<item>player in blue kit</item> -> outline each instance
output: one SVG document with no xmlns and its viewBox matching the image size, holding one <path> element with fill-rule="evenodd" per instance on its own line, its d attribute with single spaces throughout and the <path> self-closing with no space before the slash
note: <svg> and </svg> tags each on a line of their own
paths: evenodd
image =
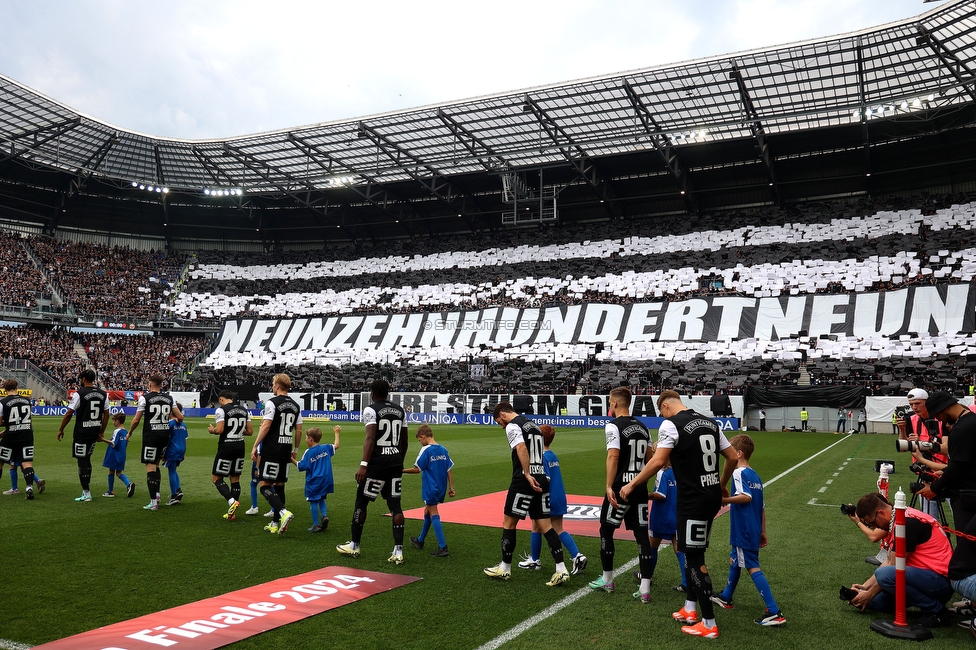
<svg viewBox="0 0 976 650">
<path fill-rule="evenodd" d="M 183 421 L 182 405 L 177 402 L 176 406 L 178 410 L 173 412 L 174 417 L 169 420 L 170 439 L 164 454 L 163 465 L 167 466 L 169 483 L 171 488 L 171 497 L 166 505 L 171 506 L 179 504 L 184 496 L 181 487 L 181 482 L 178 473 L 178 467 L 185 458 L 188 435 L 188 430 Z"/>
<path fill-rule="evenodd" d="M 539 428 L 542 432 L 544 441 L 543 468 L 550 482 L 550 520 L 553 528 L 559 536 L 560 540 L 573 559 L 571 574 L 575 575 L 581 573 L 587 565 L 587 557 L 581 553 L 571 535 L 563 529 L 562 520 L 568 510 L 568 501 L 558 458 L 550 447 L 555 435 L 554 427 L 542 424 Z M 533 521 L 533 531 L 530 538 L 530 555 L 518 564 L 519 568 L 541 570 L 541 555 L 543 536 L 537 525 Z"/>
<path fill-rule="evenodd" d="M 748 571 L 766 606 L 765 613 L 754 621 L 762 626 L 776 626 L 784 624 L 786 620 L 773 596 L 769 585 L 759 565 L 759 549 L 767 545 L 763 491 L 762 483 L 758 475 L 748 464 L 754 449 L 754 442 L 748 435 L 740 434 L 728 441 L 739 459 L 733 472 L 731 496 L 723 497 L 723 503 L 730 504 L 730 538 L 732 549 L 730 557 L 730 570 L 726 587 L 721 594 L 712 596 L 711 600 L 725 609 L 733 609 L 732 598 L 743 567 Z"/>
<path fill-rule="evenodd" d="M 334 492 L 333 468 L 331 459 L 339 448 L 341 427 L 337 424 L 334 428 L 334 444 L 321 445 L 322 433 L 318 427 L 311 427 L 306 433 L 307 448 L 301 460 L 296 461 L 297 468 L 306 473 L 305 496 L 310 505 L 313 526 L 309 528 L 309 532 L 322 532 L 327 529 L 329 522 L 326 505 L 326 496 Z"/>
<path fill-rule="evenodd" d="M 432 527 L 438 542 L 438 549 L 430 553 L 435 557 L 448 557 L 449 553 L 438 510 L 438 504 L 443 502 L 446 495 L 455 496 L 452 472 L 453 463 L 446 448 L 436 442 L 431 427 L 423 425 L 417 429 L 416 437 L 422 446 L 413 467 L 403 469 L 404 474 L 422 474 L 422 497 L 425 503 L 424 514 L 424 522 L 419 536 L 410 538 L 411 544 L 418 549 L 423 549 L 426 536 Z"/>
<path fill-rule="evenodd" d="M 127 488 L 127 498 L 132 497 L 135 491 L 135 483 L 130 481 L 124 473 L 127 449 L 128 431 L 123 427 L 126 417 L 124 413 L 120 412 L 111 417 L 115 428 L 110 439 L 102 466 L 109 470 L 108 479 L 108 490 L 101 496 L 106 497 L 114 497 L 114 481 L 117 476 Z"/>
</svg>

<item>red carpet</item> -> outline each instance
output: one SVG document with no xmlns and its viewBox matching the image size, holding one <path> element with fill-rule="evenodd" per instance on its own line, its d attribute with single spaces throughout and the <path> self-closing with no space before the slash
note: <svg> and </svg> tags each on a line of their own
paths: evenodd
<svg viewBox="0 0 976 650">
<path fill-rule="evenodd" d="M 506 490 L 460 500 L 448 501 L 438 506 L 439 514 L 443 523 L 454 523 L 501 528 L 506 494 Z M 563 519 L 564 530 L 572 534 L 599 538 L 599 517 L 603 496 L 568 495 L 568 513 Z M 423 508 L 417 508 L 403 512 L 407 519 L 423 520 Z M 633 534 L 622 526 L 616 531 L 615 538 L 633 540 Z M 518 530 L 531 530 L 531 521 L 527 519 L 519 522 Z M 722 516 L 728 509 L 723 507 L 718 516 Z"/>
</svg>

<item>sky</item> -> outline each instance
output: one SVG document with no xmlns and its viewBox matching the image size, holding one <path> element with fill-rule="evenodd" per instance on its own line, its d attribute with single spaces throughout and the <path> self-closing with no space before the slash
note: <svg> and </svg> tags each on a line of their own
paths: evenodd
<svg viewBox="0 0 976 650">
<path fill-rule="evenodd" d="M 923 4 L 922 0 L 679 0 L 494 0 L 490 2 L 386 0 L 320 1 L 181 0 L 0 0 L 0 73 L 96 119 L 148 135 L 186 139 L 220 138 L 352 118 L 788 43 L 831 36 L 913 17 L 945 3 Z"/>
</svg>

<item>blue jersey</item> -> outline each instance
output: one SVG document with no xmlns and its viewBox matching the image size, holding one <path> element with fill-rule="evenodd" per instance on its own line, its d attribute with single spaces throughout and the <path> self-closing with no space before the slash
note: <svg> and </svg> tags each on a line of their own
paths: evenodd
<svg viewBox="0 0 976 650">
<path fill-rule="evenodd" d="M 745 549 L 759 551 L 762 528 L 762 519 L 764 506 L 763 491 L 763 485 L 757 473 L 751 467 L 738 467 L 733 471 L 731 497 L 740 494 L 749 494 L 752 498 L 750 502 L 745 504 L 730 504 L 730 538 L 731 546 Z"/>
<path fill-rule="evenodd" d="M 335 447 L 331 444 L 323 445 L 319 444 L 307 449 L 303 455 L 297 466 L 300 471 L 306 472 L 305 493 L 306 500 L 317 501 L 323 499 L 329 494 L 334 493 L 334 481 L 331 457 L 335 455 Z"/>
<path fill-rule="evenodd" d="M 186 442 L 188 438 L 188 431 L 186 425 L 181 422 L 177 422 L 175 418 L 169 421 L 170 437 L 169 443 L 164 454 L 164 460 L 174 463 L 183 462 L 186 452 Z"/>
<path fill-rule="evenodd" d="M 564 516 L 567 511 L 567 497 L 561 473 L 560 465 L 557 455 L 551 450 L 546 450 L 543 454 L 543 468 L 546 475 L 549 479 L 550 511 L 550 516 Z"/>
<path fill-rule="evenodd" d="M 654 493 L 663 496 L 665 500 L 654 500 L 652 504 L 649 519 L 649 529 L 658 534 L 674 535 L 677 527 L 676 509 L 677 505 L 677 490 L 676 481 L 671 467 L 658 471 L 655 480 Z"/>
<path fill-rule="evenodd" d="M 111 470 L 123 471 L 125 467 L 127 445 L 127 441 L 126 437 L 128 433 L 126 429 L 122 427 L 115 429 L 110 439 L 112 444 L 107 447 L 103 466 Z"/>
<path fill-rule="evenodd" d="M 426 505 L 434 505 L 443 501 L 448 490 L 448 473 L 452 468 L 454 464 L 446 448 L 439 444 L 431 444 L 422 447 L 414 464 L 422 473 L 422 498 Z"/>
</svg>

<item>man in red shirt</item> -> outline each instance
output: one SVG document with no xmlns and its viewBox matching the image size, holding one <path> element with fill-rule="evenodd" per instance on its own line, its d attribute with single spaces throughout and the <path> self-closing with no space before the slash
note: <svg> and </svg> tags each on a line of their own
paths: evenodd
<svg viewBox="0 0 976 650">
<path fill-rule="evenodd" d="M 931 516 L 912 508 L 906 508 L 906 544 L 907 554 L 905 574 L 906 590 L 906 607 L 916 606 L 924 613 L 916 622 L 925 627 L 935 627 L 947 624 L 951 618 L 945 603 L 952 597 L 954 590 L 948 578 L 948 565 L 952 555 L 952 547 L 937 521 Z M 849 602 L 860 609 L 889 612 L 894 611 L 895 599 L 895 555 L 893 552 L 865 583 L 851 585 L 857 593 Z M 856 513 L 859 520 L 870 527 L 889 531 L 890 536 L 894 534 L 894 510 L 876 491 L 862 497 L 857 503 Z"/>
</svg>

